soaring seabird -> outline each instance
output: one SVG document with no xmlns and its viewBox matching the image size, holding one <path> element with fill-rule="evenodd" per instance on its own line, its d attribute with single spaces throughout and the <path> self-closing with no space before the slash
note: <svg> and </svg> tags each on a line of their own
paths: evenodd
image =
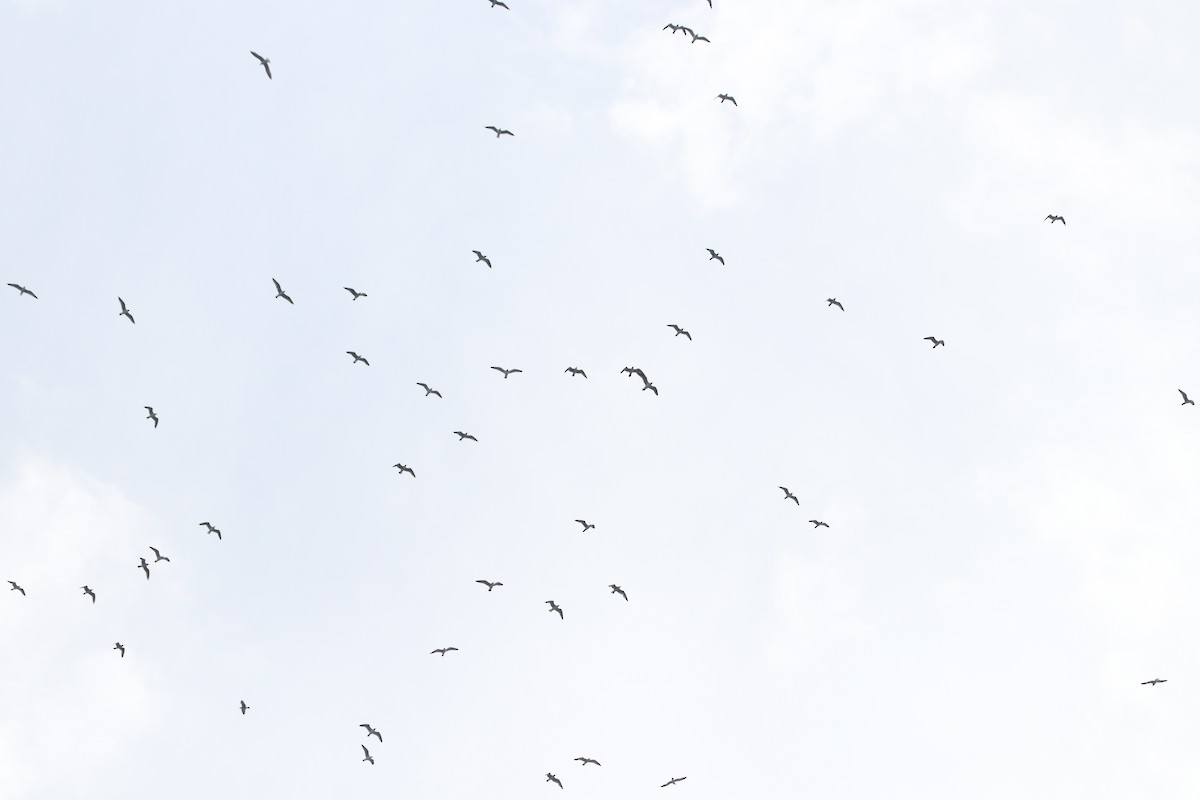
<svg viewBox="0 0 1200 800">
<path fill-rule="evenodd" d="M 344 287 L 344 289 L 352 294 L 352 300 L 356 300 L 360 297 L 364 297 L 369 296 L 364 292 L 359 292 L 354 289 L 350 287 Z"/>
<path fill-rule="evenodd" d="M 723 265 L 725 265 L 725 261 L 723 257 L 712 248 L 706 248 L 710 255 L 710 260 L 717 260 Z"/>
<path fill-rule="evenodd" d="M 933 348 L 936 349 L 939 345 L 944 347 L 945 343 L 944 340 L 937 339 L 937 337 L 929 336 L 924 338 L 924 340 L 931 341 L 933 344 Z"/>
<path fill-rule="evenodd" d="M 207 528 L 207 534 L 217 533 L 219 541 L 222 537 L 221 531 L 214 526 L 208 522 L 202 522 L 198 524 Z"/>
<path fill-rule="evenodd" d="M 251 50 L 251 55 L 255 57 L 261 64 L 265 70 L 269 79 L 272 79 L 272 73 L 269 65 L 270 59 L 264 57 Z"/>
<path fill-rule="evenodd" d="M 93 604 L 96 602 L 96 594 L 86 585 L 82 587 L 83 593 L 91 597 Z"/>
<path fill-rule="evenodd" d="M 500 582 L 496 582 L 485 580 L 477 580 L 476 583 L 482 584 L 487 586 L 490 593 L 494 587 L 503 586 L 504 584 Z"/>
<path fill-rule="evenodd" d="M 408 472 L 410 474 L 415 478 L 415 472 L 411 468 L 405 465 L 398 463 L 393 466 L 399 470 L 399 475 L 403 475 L 404 472 Z"/>
<path fill-rule="evenodd" d="M 737 104 L 736 99 L 732 96 L 728 94 L 723 94 L 718 95 L 715 99 L 719 99 L 722 104 L 727 100 L 731 102 L 736 108 Z"/>
<path fill-rule="evenodd" d="M 672 785 L 681 781 L 686 780 L 686 776 L 682 776 L 684 777 L 674 778 L 670 779 L 667 783 L 662 785 L 660 788 L 665 788 L 668 786 Z"/>
<path fill-rule="evenodd" d="M 601 766 L 600 762 L 594 759 L 586 757 L 578 757 L 572 760 L 580 761 L 582 766 L 585 766 L 589 763 L 596 764 L 597 766 Z"/>
<path fill-rule="evenodd" d="M 492 131 L 496 133 L 497 138 L 500 138 L 500 136 L 505 135 L 516 136 L 511 131 L 493 126 L 489 125 L 485 128 Z"/>
<path fill-rule="evenodd" d="M 294 305 L 294 302 L 283 289 L 277 279 L 271 278 L 277 291 L 276 298 L 282 298 L 288 301 L 289 303 Z"/>
<path fill-rule="evenodd" d="M 1050 220 L 1052 225 L 1056 221 L 1058 221 L 1065 225 L 1065 220 L 1062 216 L 1050 214 L 1045 219 Z"/>
<path fill-rule="evenodd" d="M 565 619 L 562 609 L 558 606 L 556 602 L 552 600 L 545 601 L 545 603 L 551 606 L 549 610 L 552 613 L 557 613 L 560 615 L 560 619 Z"/>
<path fill-rule="evenodd" d="M 628 602 L 628 598 L 626 592 L 619 586 L 614 584 L 610 584 L 609 587 L 611 591 L 610 594 L 620 594 Z"/>
<path fill-rule="evenodd" d="M 433 650 L 430 654 L 438 654 L 443 657 L 447 652 L 454 651 L 458 651 L 458 647 L 446 647 Z"/>
<path fill-rule="evenodd" d="M 358 726 L 366 729 L 368 738 L 373 735 L 377 737 L 382 744 L 382 737 L 378 730 L 374 729 L 371 725 L 367 724 L 361 724 Z"/>
<path fill-rule="evenodd" d="M 443 395 L 437 390 L 433 389 L 428 385 L 419 381 L 416 385 L 417 385 L 425 389 L 426 395 L 424 396 L 428 396 L 431 394 L 437 395 L 440 399 Z"/>
<path fill-rule="evenodd" d="M 844 307 L 841 302 L 834 298 L 827 298 L 827 303 L 829 307 L 836 305 L 840 310 L 844 311 Z"/>
<path fill-rule="evenodd" d="M 151 419 L 154 423 L 154 427 L 157 428 L 159 421 L 159 419 L 152 407 L 146 406 L 148 407 L 144 407 L 148 412 L 146 419 Z"/>
<path fill-rule="evenodd" d="M 118 316 L 126 316 L 133 324 L 137 324 L 135 320 L 128 308 L 125 302 L 122 298 L 118 297 L 121 309 Z"/>
<path fill-rule="evenodd" d="M 570 373 L 573 377 L 581 375 L 586 379 L 587 377 L 586 372 L 581 369 L 573 367 L 569 367 L 563 372 Z"/>
<path fill-rule="evenodd" d="M 511 374 L 516 373 L 520 373 L 523 371 L 517 368 L 507 369 L 500 367 L 496 366 L 492 366 L 491 369 L 501 372 L 504 376 L 505 380 Z"/>
<path fill-rule="evenodd" d="M 364 357 L 363 357 L 352 351 L 346 351 L 346 353 L 352 356 L 354 360 L 351 365 L 358 363 L 360 361 L 368 366 L 370 365 L 368 360 Z"/>
<path fill-rule="evenodd" d="M 156 557 L 155 562 L 162 561 L 170 562 L 169 558 L 162 555 L 158 549 L 152 546 L 148 547 L 153 551 Z"/>
<path fill-rule="evenodd" d="M 546 782 L 553 782 L 559 785 L 560 789 L 563 788 L 562 782 L 553 774 L 547 772 L 547 778 Z"/>
<path fill-rule="evenodd" d="M 116 642 L 113 649 L 115 650 L 119 650 L 123 659 L 125 655 L 125 646 L 119 642 Z"/>
<path fill-rule="evenodd" d="M 489 257 L 485 255 L 480 251 L 475 250 L 471 251 L 477 256 L 476 263 L 482 262 L 486 264 L 488 268 L 492 268 L 492 264 Z"/>
<path fill-rule="evenodd" d="M 1143 685 L 1149 685 L 1153 686 L 1158 684 L 1167 682 L 1167 679 L 1156 679 L 1158 678 L 1152 680 L 1140 683 Z"/>
<path fill-rule="evenodd" d="M 668 324 L 668 326 L 676 331 L 675 336 L 684 335 L 690 340 L 692 340 L 690 333 L 682 328 L 676 324 Z"/>
<path fill-rule="evenodd" d="M 240 706 L 241 714 L 244 715 L 249 707 L 243 700 L 240 702 Z"/>
<path fill-rule="evenodd" d="M 797 497 L 786 487 L 781 486 L 777 488 L 782 489 L 785 493 L 785 501 L 788 499 L 792 499 L 798 507 L 799 503 Z"/>
<path fill-rule="evenodd" d="M 820 527 L 830 527 L 827 523 L 813 519 L 808 521 L 814 524 L 814 530 Z"/>
<path fill-rule="evenodd" d="M 8 283 L 7 285 L 18 290 L 19 292 L 19 296 L 28 295 L 34 298 L 34 299 L 38 299 L 36 294 L 23 286 L 15 283 Z"/>
<path fill-rule="evenodd" d="M 467 439 L 474 441 L 478 441 L 476 437 L 468 433 L 463 432 L 459 431 L 455 431 L 454 434 L 459 436 L 460 441 Z"/>
<path fill-rule="evenodd" d="M 360 745 L 364 753 L 364 758 L 361 760 L 365 761 L 370 762 L 373 766 L 375 762 L 369 751 L 365 745 Z"/>
<path fill-rule="evenodd" d="M 1178 390 L 1181 395 L 1183 399 L 1181 405 L 1192 404 L 1190 405 L 1195 405 L 1195 402 L 1189 398 L 1187 394 L 1182 390 Z"/>
<path fill-rule="evenodd" d="M 145 573 L 147 580 L 150 578 L 150 573 L 148 564 L 144 558 L 140 558 L 138 568 L 142 569 Z"/>
<path fill-rule="evenodd" d="M 26 594 L 25 590 L 19 585 L 15 582 L 9 579 L 10 587 L 11 585 L 10 591 L 19 591 L 24 597 Z"/>
<path fill-rule="evenodd" d="M 585 521 L 581 519 L 574 520 L 579 523 L 583 526 L 582 532 L 586 533 L 590 529 L 594 529 L 596 526 Z"/>
</svg>

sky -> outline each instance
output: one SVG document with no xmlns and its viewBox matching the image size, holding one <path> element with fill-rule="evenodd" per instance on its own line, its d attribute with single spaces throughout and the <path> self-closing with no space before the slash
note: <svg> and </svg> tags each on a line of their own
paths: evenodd
<svg viewBox="0 0 1200 800">
<path fill-rule="evenodd" d="M 0 796 L 17 800 L 348 796 L 720 798 L 763 795 L 835 798 L 1194 798 L 1200 790 L 1200 646 L 1195 643 L 1200 408 L 1181 405 L 1180 389 L 1200 397 L 1200 339 L 1196 335 L 1200 120 L 1191 89 L 1200 78 L 1195 4 L 896 0 L 554 0 L 378 2 L 0 0 L 0 282 L 28 286 L 37 300 L 0 285 L 0 578 L 26 590 L 0 592 Z M 685 24 L 712 41 L 692 43 L 665 24 Z M 660 394 L 619 371 L 642 367 Z M 171 560 L 140 571 L 153 545 Z M 249 51 L 271 58 L 271 80 Z"/>
</svg>

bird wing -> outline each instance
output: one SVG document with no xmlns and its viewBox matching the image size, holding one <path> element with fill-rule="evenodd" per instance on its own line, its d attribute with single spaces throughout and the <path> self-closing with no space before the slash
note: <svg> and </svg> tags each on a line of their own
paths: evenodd
<svg viewBox="0 0 1200 800">
<path fill-rule="evenodd" d="M 353 295 L 357 296 L 358 293 L 353 289 L 349 287 L 344 287 L 345 290 L 349 292 Z"/>
<path fill-rule="evenodd" d="M 253 51 L 251 51 L 252 56 L 253 56 L 261 62 L 265 63 L 266 59 L 262 56 Z"/>
<path fill-rule="evenodd" d="M 503 373 L 508 372 L 505 369 L 497 366 L 490 367 L 494 370 L 499 371 Z"/>
<path fill-rule="evenodd" d="M 418 382 L 419 383 L 415 384 L 423 388 L 428 392 L 430 387 L 427 384 Z"/>
<path fill-rule="evenodd" d="M 729 97 L 730 101 L 735 105 L 735 107 L 738 105 L 736 99 L 732 97 Z M 711 4 L 711 0 L 710 1 L 710 6 Z"/>
<path fill-rule="evenodd" d="M 522 370 L 517 368 L 513 368 L 508 370 L 508 373 L 520 373 L 524 372 Z"/>
<path fill-rule="evenodd" d="M 924 337 L 924 340 L 935 342 L 937 341 L 935 337 L 929 336 L 928 337 Z"/>
<path fill-rule="evenodd" d="M 366 757 L 370 757 L 369 751 L 366 747 L 365 745 L 360 745 Z"/>
<path fill-rule="evenodd" d="M 128 313 L 128 310 L 125 301 L 119 297 L 118 299 L 123 313 Z"/>
<path fill-rule="evenodd" d="M 272 278 L 273 283 L 279 294 L 283 294 L 283 290 L 280 284 L 277 279 Z"/>
<path fill-rule="evenodd" d="M 1186 393 L 1182 390 L 1177 390 L 1181 395 L 1185 401 L 1189 398 L 1188 397 Z"/>
<path fill-rule="evenodd" d="M 272 71 L 271 70 L 270 65 L 264 62 L 263 65 L 267 75 L 269 79 L 273 79 Z"/>
<path fill-rule="evenodd" d="M 486 126 L 486 130 L 487 129 L 497 133 L 498 136 L 499 134 L 499 129 L 495 126 L 490 126 Z"/>
<path fill-rule="evenodd" d="M 686 336 L 689 340 L 693 340 L 692 339 L 690 332 L 686 331 L 682 331 L 682 334 Z"/>
</svg>

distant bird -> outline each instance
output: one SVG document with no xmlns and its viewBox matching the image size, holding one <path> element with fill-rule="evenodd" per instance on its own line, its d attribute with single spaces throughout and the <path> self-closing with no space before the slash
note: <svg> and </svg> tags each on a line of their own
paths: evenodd
<svg viewBox="0 0 1200 800">
<path fill-rule="evenodd" d="M 785 501 L 788 499 L 792 499 L 796 503 L 797 507 L 799 504 L 798 499 L 787 487 L 780 486 L 779 488 L 785 492 Z"/>
<path fill-rule="evenodd" d="M 375 762 L 369 751 L 365 745 L 360 745 L 364 753 L 364 758 L 361 760 L 368 762 L 373 765 Z"/>
<path fill-rule="evenodd" d="M 1051 214 L 1044 218 L 1050 220 L 1052 225 L 1056 221 L 1060 222 L 1065 225 L 1065 219 L 1061 216 Z"/>
<path fill-rule="evenodd" d="M 927 336 L 929 337 L 924 337 L 924 340 L 931 341 L 933 344 L 933 348 L 935 349 L 939 346 L 945 346 L 945 342 L 932 336 Z"/>
<path fill-rule="evenodd" d="M 706 248 L 710 255 L 710 260 L 717 260 L 723 265 L 725 265 L 725 261 L 721 255 L 711 248 Z"/>
<path fill-rule="evenodd" d="M 494 587 L 503 586 L 504 584 L 500 582 L 495 582 L 484 580 L 477 580 L 476 583 L 482 584 L 487 586 L 490 593 Z"/>
<path fill-rule="evenodd" d="M 270 67 L 270 59 L 264 57 L 251 50 L 251 55 L 257 59 L 264 68 L 269 79 L 272 79 L 272 75 Z"/>
<path fill-rule="evenodd" d="M 493 366 L 492 365 L 492 369 L 503 373 L 505 380 L 511 374 L 517 373 L 521 373 L 523 370 L 514 368 L 512 369 L 506 369 L 501 367 Z"/>
<path fill-rule="evenodd" d="M 8 283 L 7 285 L 18 290 L 19 292 L 19 296 L 28 295 L 34 298 L 34 299 L 38 299 L 36 294 L 23 286 L 15 283 Z"/>
<path fill-rule="evenodd" d="M 416 385 L 417 385 L 425 389 L 426 395 L 424 396 L 428 396 L 431 394 L 437 395 L 440 399 L 443 395 L 437 390 L 433 389 L 428 385 L 419 381 Z"/>
<path fill-rule="evenodd" d="M 478 441 L 476 437 L 468 433 L 463 432 L 459 431 L 455 431 L 454 434 L 458 435 L 461 441 L 468 439 L 474 441 Z"/>
<path fill-rule="evenodd" d="M 353 295 L 352 300 L 356 301 L 360 297 L 364 297 L 369 296 L 364 292 L 359 292 L 354 289 L 350 287 L 342 287 Z"/>
<path fill-rule="evenodd" d="M 352 365 L 357 363 L 361 361 L 368 366 L 370 365 L 368 360 L 365 358 L 352 351 L 346 351 L 346 353 L 352 356 L 354 360 L 352 363 Z"/>
<path fill-rule="evenodd" d="M 590 529 L 594 529 L 596 526 L 585 521 L 581 519 L 574 520 L 579 523 L 583 526 L 582 532 L 586 533 Z"/>
<path fill-rule="evenodd" d="M 358 726 L 366 729 L 368 738 L 371 736 L 377 737 L 382 744 L 382 737 L 378 730 L 374 729 L 373 727 L 368 724 L 361 724 Z"/>
<path fill-rule="evenodd" d="M 446 647 L 433 650 L 430 654 L 439 654 L 443 657 L 447 652 L 454 651 L 458 651 L 458 647 Z"/>
<path fill-rule="evenodd" d="M 827 523 L 813 519 L 808 521 L 814 524 L 814 530 L 820 527 L 830 527 Z"/>
<path fill-rule="evenodd" d="M 666 30 L 670 29 L 673 34 L 681 30 L 683 26 L 671 23 L 669 23 L 662 29 Z"/>
<path fill-rule="evenodd" d="M 510 11 L 508 6 L 501 0 L 489 0 L 493 9 L 498 6 Z"/>
<path fill-rule="evenodd" d="M 553 782 L 559 785 L 560 789 L 563 788 L 562 782 L 553 774 L 547 772 L 547 778 L 546 782 Z"/>
<path fill-rule="evenodd" d="M 668 786 L 672 785 L 681 781 L 686 780 L 686 776 L 683 777 L 670 779 L 667 783 L 662 785 L 660 788 L 665 788 Z"/>
<path fill-rule="evenodd" d="M 415 479 L 415 472 L 411 468 L 405 465 L 398 463 L 393 466 L 399 470 L 399 475 L 403 475 L 405 471 L 411 474 Z"/>
<path fill-rule="evenodd" d="M 570 373 L 573 377 L 581 375 L 586 379 L 587 377 L 586 372 L 580 368 L 569 367 L 563 372 Z"/>
<path fill-rule="evenodd" d="M 643 391 L 650 390 L 657 396 L 660 394 L 657 388 L 654 384 L 647 382 L 645 386 L 643 387 Z"/>
<path fill-rule="evenodd" d="M 151 546 L 148 548 L 153 551 L 156 557 L 154 563 L 161 561 L 165 561 L 169 563 L 170 559 L 167 557 L 163 556 L 157 548 Z"/>
<path fill-rule="evenodd" d="M 152 407 L 144 407 L 148 412 L 146 419 L 152 419 L 154 423 L 154 427 L 157 428 L 158 427 L 159 419 Z"/>
<path fill-rule="evenodd" d="M 643 371 L 637 367 L 626 367 L 621 370 L 621 372 L 627 374 L 631 377 L 636 375 L 642 379 L 645 384 L 649 384 L 649 380 Z"/>
<path fill-rule="evenodd" d="M 618 594 L 628 601 L 627 593 L 619 586 L 614 584 L 609 585 L 611 595 L 612 594 Z"/>
<path fill-rule="evenodd" d="M 1149 685 L 1153 686 L 1158 684 L 1167 682 L 1167 679 L 1153 679 L 1153 680 L 1142 682 L 1141 685 Z"/>
<path fill-rule="evenodd" d="M 692 39 L 692 43 L 696 43 L 698 41 L 703 41 L 711 43 L 711 40 L 704 36 L 691 32 Z"/>
<path fill-rule="evenodd" d="M 145 573 L 147 580 L 150 578 L 150 573 L 148 564 L 144 558 L 140 558 L 138 568 L 142 569 Z"/>
<path fill-rule="evenodd" d="M 728 94 L 723 94 L 718 95 L 715 99 L 719 99 L 722 104 L 726 101 L 730 101 L 735 107 L 738 105 L 736 99 L 732 96 Z"/>
<path fill-rule="evenodd" d="M 676 331 L 675 336 L 684 335 L 690 340 L 693 340 L 689 332 L 683 329 L 679 325 L 673 324 L 668 324 L 668 327 L 672 328 Z"/>
<path fill-rule="evenodd" d="M 481 253 L 481 251 L 475 250 L 471 251 L 477 256 L 476 263 L 482 262 L 486 264 L 488 268 L 492 268 L 492 264 L 489 257 Z"/>
<path fill-rule="evenodd" d="M 202 522 L 198 524 L 201 526 L 207 527 L 207 534 L 217 533 L 219 541 L 222 537 L 221 531 L 208 522 Z"/>
<path fill-rule="evenodd" d="M 835 305 L 841 310 L 844 311 L 844 305 L 835 298 L 827 298 L 828 307 L 831 307 Z"/>
<path fill-rule="evenodd" d="M 82 587 L 83 593 L 91 597 L 93 604 L 96 602 L 96 596 L 93 590 L 92 590 L 86 585 Z"/>
<path fill-rule="evenodd" d="M 249 707 L 243 700 L 240 702 L 240 706 L 241 714 L 244 715 Z"/>
<path fill-rule="evenodd" d="M 277 279 L 272 278 L 273 283 L 277 291 L 276 298 L 282 298 L 288 301 L 289 303 L 294 305 L 294 301 L 290 297 L 283 289 Z"/>
<path fill-rule="evenodd" d="M 585 766 L 589 763 L 596 764 L 597 766 L 601 766 L 600 762 L 594 759 L 586 757 L 578 757 L 572 760 L 581 762 L 581 766 Z"/>
<path fill-rule="evenodd" d="M 123 299 L 119 297 L 118 299 L 120 304 L 121 310 L 118 316 L 125 316 L 132 322 L 130 323 L 136 324 L 136 322 Z"/>
<path fill-rule="evenodd" d="M 1182 405 L 1190 404 L 1195 406 L 1195 402 L 1189 398 L 1187 394 L 1182 390 L 1178 390 L 1181 395 L 1183 399 Z"/>
<path fill-rule="evenodd" d="M 559 607 L 555 601 L 551 600 L 544 602 L 550 606 L 549 613 L 557 613 L 560 615 L 560 619 L 565 619 L 561 607 Z"/>
<path fill-rule="evenodd" d="M 497 138 L 499 138 L 503 135 L 516 136 L 511 131 L 493 126 L 489 125 L 485 128 L 492 131 L 496 133 Z"/>
<path fill-rule="evenodd" d="M 125 655 L 125 646 L 119 642 L 116 642 L 113 650 L 119 650 L 123 659 Z"/>
<path fill-rule="evenodd" d="M 24 589 L 14 581 L 9 580 L 10 586 L 11 586 L 10 591 L 18 591 L 24 596 L 26 596 L 26 593 Z"/>
</svg>

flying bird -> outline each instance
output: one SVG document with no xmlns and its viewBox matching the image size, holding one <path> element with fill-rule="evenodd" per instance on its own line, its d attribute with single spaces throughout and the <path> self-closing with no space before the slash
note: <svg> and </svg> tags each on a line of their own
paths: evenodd
<svg viewBox="0 0 1200 800">
<path fill-rule="evenodd" d="M 161 555 L 160 551 L 156 548 L 152 546 L 148 547 L 153 551 L 156 557 L 154 563 L 157 563 L 159 561 L 163 561 L 170 562 L 169 558 Z"/>
<path fill-rule="evenodd" d="M 722 104 L 726 101 L 730 101 L 736 108 L 737 104 L 736 99 L 732 96 L 728 94 L 723 94 L 718 95 L 715 99 L 719 99 Z"/>
<path fill-rule="evenodd" d="M 683 329 L 677 324 L 668 324 L 668 327 L 672 328 L 676 331 L 675 336 L 684 335 L 690 340 L 692 340 L 691 334 L 687 331 Z"/>
<path fill-rule="evenodd" d="M 360 745 L 364 753 L 364 758 L 361 760 L 365 761 L 370 762 L 373 766 L 375 762 L 369 751 L 365 745 Z"/>
<path fill-rule="evenodd" d="M 725 265 L 725 261 L 721 255 L 711 248 L 706 248 L 710 255 L 710 260 L 717 260 L 723 265 Z"/>
<path fill-rule="evenodd" d="M 132 322 L 130 323 L 136 324 L 136 322 L 123 299 L 119 297 L 118 299 L 120 304 L 121 310 L 118 316 L 125 316 Z"/>
<path fill-rule="evenodd" d="M 439 654 L 443 657 L 448 652 L 452 651 L 456 651 L 459 649 L 455 647 L 445 647 L 433 650 L 430 654 Z"/>
<path fill-rule="evenodd" d="M 711 43 L 711 40 L 704 36 L 691 32 L 692 39 L 692 43 L 696 43 L 698 41 L 703 41 Z"/>
<path fill-rule="evenodd" d="M 289 303 L 294 305 L 294 302 L 283 289 L 277 279 L 271 278 L 277 291 L 276 298 L 282 298 L 288 301 Z"/>
<path fill-rule="evenodd" d="M 251 50 L 251 55 L 257 59 L 264 68 L 269 79 L 272 79 L 272 75 L 270 67 L 270 59 L 264 57 Z"/>
<path fill-rule="evenodd" d="M 144 407 L 148 412 L 146 419 L 152 419 L 154 423 L 154 427 L 157 428 L 158 427 L 159 419 L 152 407 Z"/>
<path fill-rule="evenodd" d="M 544 602 L 550 606 L 549 613 L 558 613 L 561 619 L 565 619 L 561 607 L 559 607 L 555 601 L 552 600 Z"/>
<path fill-rule="evenodd" d="M 586 372 L 580 368 L 569 367 L 563 372 L 570 373 L 573 377 L 581 375 L 586 379 L 587 377 Z"/>
<path fill-rule="evenodd" d="M 350 287 L 343 287 L 344 289 L 352 294 L 352 300 L 356 301 L 360 297 L 364 297 L 369 296 L 364 292 L 359 292 L 354 289 Z"/>
<path fill-rule="evenodd" d="M 92 590 L 86 585 L 82 587 L 83 593 L 91 597 L 93 604 L 96 602 L 96 596 L 93 590 Z"/>
<path fill-rule="evenodd" d="M 1141 685 L 1149 685 L 1153 686 L 1158 684 L 1167 682 L 1167 679 L 1153 679 L 1153 680 L 1142 682 Z"/>
<path fill-rule="evenodd" d="M 619 594 L 628 602 L 628 598 L 626 592 L 619 586 L 614 584 L 610 584 L 609 587 L 611 591 L 610 594 Z"/>
<path fill-rule="evenodd" d="M 26 593 L 24 589 L 14 581 L 9 580 L 10 586 L 11 586 L 10 591 L 18 591 L 24 596 L 26 596 Z"/>
<path fill-rule="evenodd" d="M 657 396 L 660 394 L 657 388 L 654 384 L 647 382 L 642 391 L 649 389 Z"/>
<path fill-rule="evenodd" d="M 547 778 L 546 782 L 553 782 L 559 785 L 560 789 L 563 788 L 562 782 L 553 774 L 547 772 Z"/>
<path fill-rule="evenodd" d="M 831 307 L 835 305 L 841 310 L 844 311 L 844 307 L 842 303 L 835 298 L 827 298 L 828 307 Z"/>
<path fill-rule="evenodd" d="M 503 135 L 516 136 L 511 131 L 493 126 L 489 125 L 484 127 L 496 133 L 497 138 L 499 138 Z"/>
<path fill-rule="evenodd" d="M 489 0 L 493 9 L 498 6 L 510 11 L 508 6 L 501 0 Z"/>
<path fill-rule="evenodd" d="M 405 465 L 398 463 L 393 466 L 399 470 L 399 475 L 403 475 L 405 471 L 411 474 L 415 479 L 415 472 L 411 468 Z"/>
<path fill-rule="evenodd" d="M 594 529 L 596 526 L 585 521 L 581 519 L 574 520 L 579 523 L 583 526 L 582 532 L 586 533 L 590 529 Z"/>
<path fill-rule="evenodd" d="M 346 353 L 352 356 L 354 360 L 352 363 L 352 365 L 357 363 L 361 361 L 368 366 L 370 365 L 368 360 L 365 358 L 352 351 L 346 351 Z"/>
<path fill-rule="evenodd" d="M 492 268 L 492 264 L 489 257 L 481 253 L 481 251 L 475 250 L 471 251 L 477 256 L 476 263 L 482 262 L 486 264 L 488 268 Z"/>
<path fill-rule="evenodd" d="M 34 299 L 38 299 L 36 294 L 25 287 L 21 285 L 14 283 L 8 283 L 7 285 L 18 290 L 19 292 L 19 296 L 28 295 L 34 298 Z"/>
<path fill-rule="evenodd" d="M 503 373 L 505 380 L 510 374 L 517 373 L 521 373 L 523 370 L 514 368 L 512 369 L 506 369 L 501 367 L 493 366 L 492 365 L 492 369 Z"/>
<path fill-rule="evenodd" d="M 368 738 L 371 736 L 377 737 L 382 744 L 382 737 L 378 730 L 374 729 L 373 727 L 368 724 L 361 724 L 358 726 L 366 729 Z"/>
<path fill-rule="evenodd" d="M 138 568 L 142 569 L 145 573 L 147 580 L 150 578 L 150 573 L 148 564 L 144 558 L 140 558 Z"/>
<path fill-rule="evenodd" d="M 666 30 L 670 29 L 673 34 L 679 31 L 683 26 L 671 23 L 669 23 L 662 29 Z"/>
<path fill-rule="evenodd" d="M 249 707 L 243 700 L 240 702 L 240 706 L 241 714 L 244 715 Z"/>
<path fill-rule="evenodd" d="M 494 582 L 486 580 L 477 580 L 476 583 L 482 584 L 487 586 L 490 593 L 494 587 L 503 586 L 504 584 L 500 582 Z"/>
<path fill-rule="evenodd" d="M 681 781 L 686 780 L 686 776 L 682 777 L 670 779 L 666 784 L 664 784 L 659 788 L 665 788 L 668 786 L 672 785 Z"/>
<path fill-rule="evenodd" d="M 785 492 L 785 500 L 790 499 L 794 501 L 798 507 L 799 504 L 798 499 L 787 487 L 780 486 L 779 488 Z"/>
<path fill-rule="evenodd" d="M 1189 398 L 1187 394 L 1182 390 L 1178 390 L 1181 395 L 1183 399 L 1181 405 L 1192 404 L 1190 405 L 1195 405 L 1195 402 Z"/>
<path fill-rule="evenodd" d="M 944 347 L 945 343 L 944 340 L 937 339 L 937 337 L 929 336 L 924 338 L 924 340 L 931 341 L 933 344 L 933 348 L 936 349 L 939 345 Z"/>
<path fill-rule="evenodd" d="M 207 527 L 207 534 L 217 533 L 219 541 L 222 537 L 221 531 L 214 526 L 208 522 L 202 522 L 198 524 L 201 526 Z"/>
<path fill-rule="evenodd" d="M 125 655 L 125 646 L 119 642 L 116 642 L 113 650 L 119 650 L 123 659 Z"/>
<path fill-rule="evenodd" d="M 818 528 L 823 526 L 828 528 L 829 526 L 827 523 L 813 519 L 808 521 L 814 525 L 814 530 Z"/>
<path fill-rule="evenodd" d="M 417 385 L 425 389 L 426 395 L 424 396 L 428 396 L 431 394 L 437 395 L 440 399 L 443 395 L 437 390 L 433 389 L 428 385 L 419 381 L 416 385 Z"/>
<path fill-rule="evenodd" d="M 1060 222 L 1065 225 L 1065 220 L 1062 216 L 1050 214 L 1045 219 L 1050 220 L 1052 225 L 1056 221 Z"/>
<path fill-rule="evenodd" d="M 572 760 L 580 761 L 582 766 L 585 766 L 589 763 L 596 764 L 597 766 L 601 766 L 600 762 L 594 759 L 586 757 L 578 757 Z"/>
<path fill-rule="evenodd" d="M 476 437 L 468 433 L 458 431 L 453 432 L 460 437 L 460 441 L 467 439 L 474 441 L 478 441 Z"/>
</svg>

